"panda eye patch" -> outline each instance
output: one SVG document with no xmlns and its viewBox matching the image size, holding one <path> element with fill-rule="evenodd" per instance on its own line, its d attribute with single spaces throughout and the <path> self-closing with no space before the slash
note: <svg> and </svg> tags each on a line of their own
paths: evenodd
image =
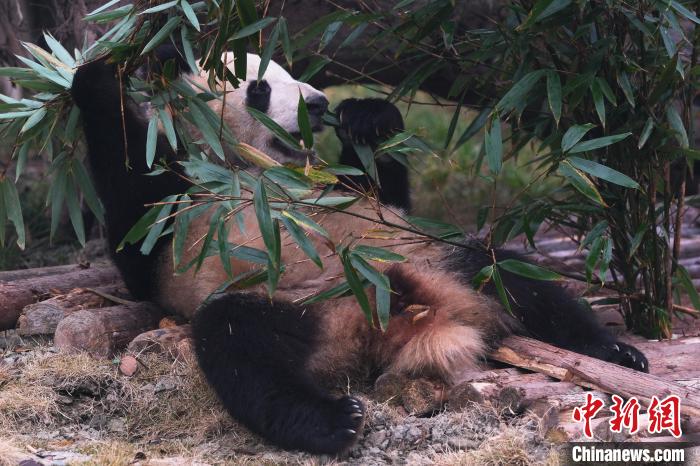
<svg viewBox="0 0 700 466">
<path fill-rule="evenodd" d="M 247 86 L 246 105 L 262 112 L 266 112 L 269 108 L 270 102 L 271 88 L 265 80 L 256 81 L 258 80 L 253 80 Z"/>
</svg>

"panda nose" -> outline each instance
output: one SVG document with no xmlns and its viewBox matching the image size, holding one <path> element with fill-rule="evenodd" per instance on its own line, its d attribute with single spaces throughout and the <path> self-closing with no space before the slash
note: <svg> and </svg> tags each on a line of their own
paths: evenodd
<svg viewBox="0 0 700 466">
<path fill-rule="evenodd" d="M 310 115 L 320 117 L 328 110 L 329 102 L 325 96 L 321 94 L 314 94 L 314 95 L 307 97 L 305 101 L 308 111 Z"/>
</svg>

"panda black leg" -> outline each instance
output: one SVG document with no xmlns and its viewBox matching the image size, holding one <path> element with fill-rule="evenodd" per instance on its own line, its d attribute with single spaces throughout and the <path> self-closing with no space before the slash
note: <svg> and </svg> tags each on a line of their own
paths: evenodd
<svg viewBox="0 0 700 466">
<path fill-rule="evenodd" d="M 335 454 L 344 452 L 352 446 L 360 434 L 364 421 L 364 407 L 358 399 L 347 396 L 337 398 L 323 391 L 304 368 L 315 347 L 313 336 L 318 334 L 318 324 L 312 313 L 306 313 L 304 308 L 288 303 L 272 303 L 264 297 L 248 294 L 227 294 L 204 305 L 193 322 L 196 351 L 200 366 L 225 407 L 232 416 L 251 430 L 284 448 L 304 450 L 315 453 Z"/>
<path fill-rule="evenodd" d="M 504 285 L 508 291 L 512 312 L 521 324 L 525 334 L 559 347 L 648 373 L 649 367 L 646 357 L 636 348 L 618 341 L 611 333 L 598 322 L 590 311 L 584 307 L 557 283 L 530 279 L 502 270 L 500 274 Z M 455 257 L 452 266 L 461 270 L 466 281 L 470 284 L 473 277 L 484 267 L 493 263 L 493 258 L 480 242 L 473 241 Z M 505 250 L 495 250 L 496 260 L 513 259 L 528 262 L 522 256 L 514 252 Z M 498 293 L 491 282 L 484 287 L 484 292 L 499 300 Z"/>
</svg>

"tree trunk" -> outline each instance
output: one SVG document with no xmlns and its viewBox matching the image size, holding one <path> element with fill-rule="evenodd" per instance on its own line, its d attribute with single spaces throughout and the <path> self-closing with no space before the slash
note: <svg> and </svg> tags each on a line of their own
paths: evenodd
<svg viewBox="0 0 700 466">
<path fill-rule="evenodd" d="M 157 326 L 158 322 L 163 315 L 162 311 L 156 306 L 147 302 L 140 302 L 129 305 L 122 305 L 103 308 L 77 311 L 62 320 L 57 326 L 54 340 L 56 347 L 72 351 L 85 351 L 97 357 L 110 357 L 116 352 L 125 348 L 134 337 Z"/>
<path fill-rule="evenodd" d="M 23 336 L 53 334 L 60 321 L 69 315 L 80 310 L 98 308 L 116 304 L 104 295 L 126 295 L 126 290 L 119 285 L 106 287 L 101 287 L 95 290 L 80 288 L 72 290 L 66 294 L 59 295 L 43 301 L 25 306 L 17 321 L 18 333 Z"/>
<path fill-rule="evenodd" d="M 43 299 L 52 294 L 65 293 L 77 287 L 98 287 L 121 282 L 120 274 L 116 268 L 110 263 L 92 265 L 90 268 L 79 268 L 73 272 L 32 278 L 27 278 L 10 282 L 0 283 L 0 330 L 14 328 L 18 317 L 25 306 L 33 303 L 38 299 Z"/>
</svg>

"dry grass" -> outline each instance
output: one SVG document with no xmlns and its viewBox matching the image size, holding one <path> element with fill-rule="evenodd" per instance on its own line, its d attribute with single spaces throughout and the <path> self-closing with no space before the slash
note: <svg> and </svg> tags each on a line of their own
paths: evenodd
<svg viewBox="0 0 700 466">
<path fill-rule="evenodd" d="M 26 459 L 27 456 L 26 452 L 22 451 L 15 443 L 8 439 L 0 438 L 0 466 L 16 466 L 21 460 Z"/>
<path fill-rule="evenodd" d="M 94 423 L 97 416 L 109 422 L 118 421 L 122 426 L 110 435 L 125 441 L 161 441 L 165 439 L 184 439 L 185 446 L 176 450 L 190 449 L 226 431 L 235 433 L 234 424 L 222 409 L 197 368 L 191 361 L 171 359 L 160 354 L 149 354 L 138 357 L 141 363 L 134 377 L 121 376 L 114 361 L 97 360 L 85 354 L 58 354 L 31 357 L 12 372 L 3 372 L 4 385 L 0 391 L 0 436 L 7 437 L 18 434 L 30 434 L 39 430 L 50 431 L 69 426 Z M 233 439 L 244 443 L 250 436 L 246 433 Z"/>
<path fill-rule="evenodd" d="M 140 364 L 134 376 L 127 377 L 118 372 L 118 361 L 94 359 L 86 354 L 65 354 L 43 347 L 25 353 L 10 367 L 0 365 L 0 440 L 0 456 L 9 464 L 16 464 L 19 457 L 26 460 L 31 449 L 70 451 L 89 456 L 88 465 L 128 465 L 145 458 L 144 465 L 196 465 L 200 464 L 245 465 L 274 464 L 317 465 L 383 463 L 382 458 L 405 458 L 428 464 L 458 465 L 555 463 L 544 460 L 548 450 L 536 436 L 536 424 L 509 425 L 494 410 L 478 406 L 461 412 L 449 412 L 430 418 L 418 418 L 407 416 L 392 405 L 364 398 L 368 410 L 365 434 L 350 458 L 335 460 L 294 452 L 285 452 L 263 442 L 233 422 L 221 407 L 193 361 L 155 353 L 137 355 Z M 475 445 L 458 451 L 449 445 L 465 439 Z M 379 432 L 385 432 L 386 445 L 376 439 Z M 27 447 L 23 453 L 18 446 Z"/>
<path fill-rule="evenodd" d="M 498 435 L 483 442 L 477 449 L 467 451 L 451 452 L 436 456 L 434 464 L 441 466 L 528 466 L 536 464 L 544 466 L 554 466 L 560 464 L 559 458 L 554 451 L 551 451 L 544 462 L 539 458 L 533 457 L 531 444 L 520 428 L 508 427 Z"/>
</svg>

